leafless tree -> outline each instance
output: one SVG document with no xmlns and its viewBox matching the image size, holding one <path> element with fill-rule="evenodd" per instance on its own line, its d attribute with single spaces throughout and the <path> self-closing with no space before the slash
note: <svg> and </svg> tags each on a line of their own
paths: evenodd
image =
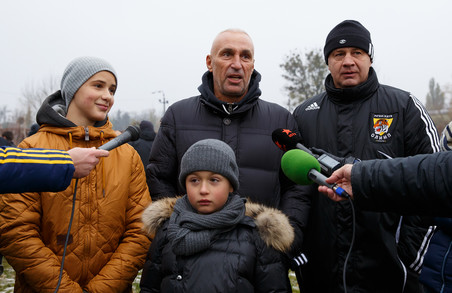
<svg viewBox="0 0 452 293">
<path fill-rule="evenodd" d="M 37 83 L 36 82 L 32 82 L 26 85 L 23 89 L 22 94 L 20 99 L 25 107 L 25 124 L 28 126 L 35 122 L 36 114 L 45 98 L 56 91 L 59 87 L 58 81 L 55 76 L 49 76 L 48 78 L 41 81 Z"/>
<path fill-rule="evenodd" d="M 445 90 L 443 91 L 438 83 L 435 82 L 434 78 L 431 78 L 429 82 L 429 91 L 426 97 L 426 108 L 431 116 L 436 126 L 439 133 L 441 133 L 444 128 L 452 119 L 452 113 L 451 109 L 450 104 L 447 100 L 447 97 L 450 93 L 450 86 L 445 85 Z"/>
<path fill-rule="evenodd" d="M 0 107 L 0 123 L 3 124 L 7 122 L 8 120 L 8 113 L 11 111 L 9 110 L 7 105 L 3 105 L 1 106 Z"/>
<path fill-rule="evenodd" d="M 328 73 L 328 69 L 324 61 L 322 50 L 318 48 L 317 49 L 307 50 L 304 52 L 298 49 L 294 50 L 284 57 L 284 62 L 279 66 L 284 70 L 282 77 L 286 80 L 287 84 L 283 87 L 289 96 L 288 107 L 291 112 L 291 108 L 296 106 L 305 100 L 318 94 L 324 91 L 324 80 Z"/>
</svg>

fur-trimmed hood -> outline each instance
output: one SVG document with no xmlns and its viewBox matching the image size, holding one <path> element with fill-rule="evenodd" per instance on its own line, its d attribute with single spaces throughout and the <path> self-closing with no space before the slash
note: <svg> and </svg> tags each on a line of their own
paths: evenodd
<svg viewBox="0 0 452 293">
<path fill-rule="evenodd" d="M 245 215 L 251 217 L 258 228 L 259 234 L 266 244 L 281 252 L 285 252 L 289 250 L 294 239 L 294 232 L 293 228 L 290 224 L 287 216 L 277 209 L 264 206 L 264 205 L 253 203 L 247 200 L 246 205 L 246 211 Z M 158 229 L 165 221 L 169 219 L 173 211 L 175 203 L 179 197 L 166 197 L 151 203 L 145 210 L 142 215 L 142 220 L 144 224 L 143 229 L 150 237 L 155 237 L 154 236 Z"/>
</svg>

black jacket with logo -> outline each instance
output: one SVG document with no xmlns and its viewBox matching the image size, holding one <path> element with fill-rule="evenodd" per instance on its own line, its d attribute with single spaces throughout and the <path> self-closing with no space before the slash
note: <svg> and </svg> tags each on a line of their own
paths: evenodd
<svg viewBox="0 0 452 293">
<path fill-rule="evenodd" d="M 305 146 L 321 148 L 339 157 L 354 156 L 362 160 L 389 157 L 400 157 L 439 151 L 438 135 L 434 124 L 422 104 L 409 93 L 393 87 L 379 84 L 375 71 L 371 67 L 367 81 L 353 88 L 339 89 L 335 88 L 330 74 L 325 80 L 326 92 L 307 100 L 295 109 L 294 115 Z M 352 252 L 347 265 L 347 292 L 418 292 L 419 288 L 417 280 L 426 248 L 431 235 L 428 225 L 419 217 L 402 217 L 398 214 L 370 212 L 356 208 L 356 237 Z M 316 187 L 308 186 L 303 189 L 308 194 L 312 194 L 312 206 L 303 248 L 309 262 L 304 267 L 304 292 L 343 292 L 342 271 L 352 237 L 352 215 L 349 201 L 338 203 L 332 201 L 324 195 L 317 195 Z"/>
</svg>

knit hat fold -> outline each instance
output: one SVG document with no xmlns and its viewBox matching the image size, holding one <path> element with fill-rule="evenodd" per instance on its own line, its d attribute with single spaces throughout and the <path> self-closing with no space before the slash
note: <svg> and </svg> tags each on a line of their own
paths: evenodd
<svg viewBox="0 0 452 293">
<path fill-rule="evenodd" d="M 374 54 L 373 46 L 370 33 L 362 24 L 357 21 L 353 20 L 345 20 L 332 29 L 328 35 L 325 42 L 324 51 L 324 57 L 327 65 L 328 63 L 328 58 L 332 51 L 339 48 L 348 47 L 354 47 L 359 48 L 365 51 L 370 57 L 372 62 Z"/>
<path fill-rule="evenodd" d="M 84 57 L 80 57 L 73 60 L 69 63 L 64 72 L 61 82 L 61 92 L 66 105 L 66 111 L 75 94 L 80 87 L 89 79 L 98 72 L 102 71 L 106 71 L 111 72 L 114 76 L 117 83 L 116 74 L 114 68 L 106 61 L 100 58 L 94 57 L 90 57 L 86 56 Z"/>
<path fill-rule="evenodd" d="M 236 161 L 235 154 L 231 147 L 223 141 L 215 139 L 205 139 L 195 143 L 191 146 L 188 149 L 182 157 L 181 162 L 179 180 L 181 186 L 185 187 L 185 179 L 190 173 L 198 171 L 210 171 L 221 175 L 227 178 L 236 191 L 239 187 L 239 170 Z"/>
</svg>

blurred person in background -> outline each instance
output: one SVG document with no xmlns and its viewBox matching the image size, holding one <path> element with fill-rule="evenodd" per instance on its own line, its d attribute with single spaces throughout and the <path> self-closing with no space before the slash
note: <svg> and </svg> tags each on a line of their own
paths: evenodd
<svg viewBox="0 0 452 293">
<path fill-rule="evenodd" d="M 144 120 L 140 122 L 140 135 L 139 139 L 128 143 L 133 146 L 140 156 L 145 168 L 149 163 L 150 154 L 151 150 L 156 134 L 154 130 L 154 126 L 151 121 Z"/>
</svg>

